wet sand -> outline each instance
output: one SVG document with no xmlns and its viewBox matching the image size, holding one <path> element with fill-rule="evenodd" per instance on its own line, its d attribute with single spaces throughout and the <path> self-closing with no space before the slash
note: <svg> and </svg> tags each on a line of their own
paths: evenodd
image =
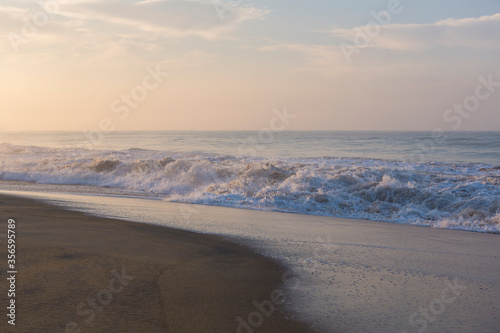
<svg viewBox="0 0 500 333">
<path fill-rule="evenodd" d="M 312 332 L 303 324 L 286 317 L 280 304 L 283 300 L 278 293 L 282 280 L 283 269 L 273 261 L 217 236 L 205 235 L 151 225 L 95 217 L 65 210 L 29 199 L 0 195 L 0 228 L 1 288 L 0 300 L 3 311 L 0 331 L 5 332 L 251 332 Z M 16 326 L 7 325 L 8 285 L 6 281 L 7 248 L 6 239 L 7 222 L 9 218 L 16 220 Z M 254 301 L 263 306 L 259 313 Z M 248 319 L 253 320 L 254 328 L 249 324 Z"/>
<path fill-rule="evenodd" d="M 64 332 L 66 326 L 88 332 L 309 332 L 304 325 L 286 320 L 276 311 L 267 318 L 252 301 L 269 306 L 274 287 L 286 292 L 286 312 L 323 332 L 393 332 L 400 333 L 423 332 L 466 332 L 497 333 L 500 326 L 500 235 L 350 219 L 182 204 L 146 199 L 25 192 L 11 192 L 16 195 L 36 198 L 100 216 L 113 216 L 125 220 L 115 221 L 73 213 L 27 200 L 0 196 L 0 230 L 6 230 L 6 218 L 15 217 L 19 226 L 19 290 L 23 299 L 19 306 L 19 323 L 32 325 L 15 332 Z M 296 281 L 281 286 L 282 269 L 273 262 L 219 237 L 180 231 L 186 227 L 201 233 L 219 233 L 230 235 L 232 241 L 279 260 L 294 272 Z M 134 277 L 124 286 L 116 283 L 116 274 Z M 92 306 L 99 296 L 105 304 L 110 296 L 109 304 Z M 0 242 L 0 257 L 6 251 Z M 2 288 L 0 296 L 7 301 Z M 253 320 L 255 325 L 249 326 L 248 319 Z"/>
</svg>

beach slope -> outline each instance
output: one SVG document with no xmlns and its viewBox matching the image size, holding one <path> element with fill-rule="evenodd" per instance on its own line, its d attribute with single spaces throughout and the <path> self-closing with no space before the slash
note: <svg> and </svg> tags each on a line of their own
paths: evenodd
<svg viewBox="0 0 500 333">
<path fill-rule="evenodd" d="M 248 315 L 256 311 L 255 301 L 269 300 L 272 293 L 281 283 L 282 269 L 272 261 L 216 236 L 204 235 L 157 226 L 94 217 L 23 198 L 0 195 L 1 228 L 0 255 L 2 260 L 0 300 L 4 318 L 0 324 L 0 332 L 236 332 L 248 332 Z M 7 324 L 7 285 L 6 278 L 7 251 L 6 236 L 8 218 L 16 221 L 16 326 Z M 276 304 L 275 310 L 259 322 L 259 316 L 255 317 L 259 332 L 310 332 L 303 324 L 287 319 Z"/>
</svg>

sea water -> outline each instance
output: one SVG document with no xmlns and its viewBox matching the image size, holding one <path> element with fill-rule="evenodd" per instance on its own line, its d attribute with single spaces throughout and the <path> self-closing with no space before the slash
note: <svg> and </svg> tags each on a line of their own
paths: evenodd
<svg viewBox="0 0 500 333">
<path fill-rule="evenodd" d="M 366 132 L 320 131 L 281 132 L 261 131 L 235 132 L 197 132 L 161 131 L 157 132 L 0 132 L 0 189 L 25 190 L 36 184 L 36 191 L 77 192 L 84 186 L 86 194 L 116 194 L 128 196 L 145 196 L 168 201 L 351 218 L 488 232 L 500 232 L 500 132 Z"/>
</svg>

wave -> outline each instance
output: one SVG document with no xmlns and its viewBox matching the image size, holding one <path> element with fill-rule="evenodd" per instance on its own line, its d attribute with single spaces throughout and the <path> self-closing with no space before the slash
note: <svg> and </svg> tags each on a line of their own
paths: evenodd
<svg viewBox="0 0 500 333">
<path fill-rule="evenodd" d="M 140 149 L 94 151 L 85 149 L 65 148 L 60 149 L 15 145 L 4 143 L 0 145 L 0 179 L 34 182 L 42 184 L 89 185 L 114 188 L 151 194 L 169 201 L 204 204 L 352 218 L 488 232 L 500 233 L 500 166 L 481 164 L 417 163 L 359 158 L 263 158 L 194 153 L 173 153 Z"/>
</svg>

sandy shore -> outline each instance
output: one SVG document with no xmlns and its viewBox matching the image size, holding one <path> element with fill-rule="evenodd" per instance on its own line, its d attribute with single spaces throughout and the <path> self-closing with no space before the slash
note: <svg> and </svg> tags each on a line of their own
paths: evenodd
<svg viewBox="0 0 500 333">
<path fill-rule="evenodd" d="M 134 198 L 27 192 L 13 192 L 10 194 L 35 198 L 100 216 L 109 216 L 124 219 L 119 221 L 91 217 L 66 211 L 27 200 L 0 196 L 1 230 L 5 230 L 7 217 L 16 217 L 19 227 L 19 306 L 19 323 L 30 327 L 15 332 L 64 332 L 65 325 L 77 325 L 84 332 L 212 332 L 253 332 L 247 325 L 249 317 L 256 322 L 254 332 L 308 332 L 305 326 L 285 320 L 277 311 L 260 322 L 254 301 L 270 300 L 274 287 L 286 292 L 286 312 L 323 332 L 393 332 L 398 333 L 446 332 L 497 333 L 500 327 L 500 235 L 329 217 L 192 205 Z M 281 270 L 272 262 L 249 251 L 246 247 L 275 259 L 293 271 L 295 281 L 280 286 Z M 184 227 L 198 232 L 230 235 L 231 241 L 247 246 L 243 248 L 218 237 L 180 231 Z M 92 300 L 99 297 L 106 303 L 109 296 L 112 300 L 92 313 Z M 124 285 L 115 284 L 116 274 L 134 277 Z M 4 256 L 5 250 L 0 242 L 0 256 Z M 237 321 L 238 317 L 246 319 L 244 325 Z M 2 302 L 8 301 L 2 290 Z M 153 224 L 130 223 L 126 220 Z M 34 327 L 51 328 L 37 331 Z"/>
<path fill-rule="evenodd" d="M 248 318 L 256 309 L 255 300 L 260 302 L 274 298 L 279 305 L 279 294 L 273 293 L 281 283 L 282 269 L 272 261 L 216 236 L 204 235 L 150 225 L 94 217 L 68 211 L 32 200 L 0 195 L 0 227 L 1 289 L 0 300 L 3 310 L 0 332 L 238 332 L 251 332 L 238 318 Z M 16 281 L 16 327 L 7 324 L 6 310 L 8 285 L 6 281 L 7 247 L 5 236 L 9 217 L 16 221 L 17 270 Z M 311 332 L 304 324 L 286 318 L 277 304 L 276 310 L 267 317 L 253 316 L 256 323 L 262 318 L 257 332 Z M 260 303 L 265 307 L 270 303 Z"/>
</svg>

